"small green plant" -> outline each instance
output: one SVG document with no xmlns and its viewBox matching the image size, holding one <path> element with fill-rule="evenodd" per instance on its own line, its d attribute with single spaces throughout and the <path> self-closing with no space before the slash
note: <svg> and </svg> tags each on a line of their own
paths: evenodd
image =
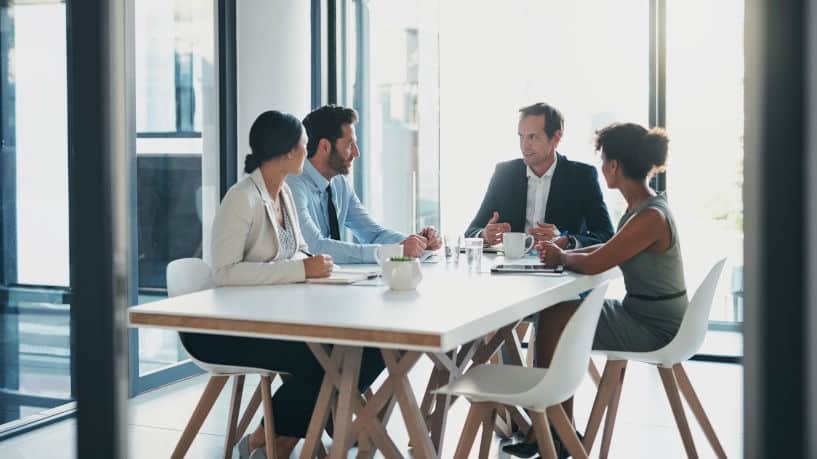
<svg viewBox="0 0 817 459">
<path fill-rule="evenodd" d="M 398 257 L 392 257 L 391 256 L 390 261 L 401 262 L 406 262 L 414 260 L 414 258 L 412 257 L 400 256 Z"/>
</svg>

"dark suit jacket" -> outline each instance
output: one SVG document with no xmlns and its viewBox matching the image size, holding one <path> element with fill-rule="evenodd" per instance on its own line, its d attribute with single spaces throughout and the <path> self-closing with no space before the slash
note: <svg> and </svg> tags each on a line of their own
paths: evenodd
<svg viewBox="0 0 817 459">
<path fill-rule="evenodd" d="M 546 206 L 545 223 L 555 224 L 561 231 L 566 230 L 585 246 L 606 242 L 614 233 L 607 209 L 602 197 L 595 168 L 583 163 L 571 161 L 559 154 L 557 164 L 552 178 L 550 190 Z M 498 163 L 478 212 L 466 231 L 466 236 L 475 237 L 479 231 L 483 229 L 495 211 L 499 212 L 499 222 L 510 223 L 513 232 L 524 232 L 527 202 L 527 167 L 521 158 Z"/>
</svg>

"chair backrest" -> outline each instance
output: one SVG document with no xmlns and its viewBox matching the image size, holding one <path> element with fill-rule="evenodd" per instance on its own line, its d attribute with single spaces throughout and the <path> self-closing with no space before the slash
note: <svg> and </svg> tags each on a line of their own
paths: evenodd
<svg viewBox="0 0 817 459">
<path fill-rule="evenodd" d="M 586 373 L 601 309 L 608 286 L 606 282 L 597 287 L 584 299 L 568 322 L 558 341 L 547 375 L 539 384 L 529 391 L 530 395 L 536 397 L 543 392 L 548 393 L 548 398 L 555 399 L 560 403 L 573 395 Z"/>
<path fill-rule="evenodd" d="M 213 287 L 214 283 L 211 269 L 208 264 L 199 258 L 181 258 L 168 263 L 166 275 L 168 296 L 171 297 L 208 289 Z"/>
<path fill-rule="evenodd" d="M 708 329 L 708 321 L 717 285 L 725 264 L 726 259 L 720 259 L 711 269 L 698 288 L 690 301 L 679 329 L 675 337 L 664 347 L 654 352 L 662 364 L 669 365 L 685 361 L 691 357 L 700 349 Z"/>
</svg>

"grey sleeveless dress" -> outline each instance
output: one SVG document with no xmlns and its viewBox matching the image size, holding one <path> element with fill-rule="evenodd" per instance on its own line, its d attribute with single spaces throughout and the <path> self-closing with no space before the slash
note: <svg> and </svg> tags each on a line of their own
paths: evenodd
<svg viewBox="0 0 817 459">
<path fill-rule="evenodd" d="M 665 252 L 658 254 L 643 251 L 620 265 L 627 293 L 623 301 L 605 299 L 593 344 L 593 349 L 644 352 L 656 350 L 667 344 L 677 333 L 688 304 L 678 234 L 672 213 L 669 209 L 665 195 L 661 194 L 652 197 L 622 216 L 617 231 L 634 215 L 647 208 L 657 209 L 666 217 L 671 233 L 671 244 Z"/>
</svg>

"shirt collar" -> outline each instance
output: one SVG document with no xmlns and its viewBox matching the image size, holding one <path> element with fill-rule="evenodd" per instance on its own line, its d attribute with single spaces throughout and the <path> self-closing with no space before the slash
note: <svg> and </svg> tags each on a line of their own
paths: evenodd
<svg viewBox="0 0 817 459">
<path fill-rule="evenodd" d="M 540 177 L 535 174 L 529 166 L 527 166 L 527 177 L 530 178 L 532 177 L 538 180 L 547 177 L 552 177 L 556 168 L 558 161 L 558 155 L 556 155 L 553 163 L 545 173 Z"/>
<path fill-rule="evenodd" d="M 313 184 L 318 191 L 324 191 L 330 183 L 312 164 L 308 159 L 304 161 L 304 165 L 302 174 Z"/>
</svg>

